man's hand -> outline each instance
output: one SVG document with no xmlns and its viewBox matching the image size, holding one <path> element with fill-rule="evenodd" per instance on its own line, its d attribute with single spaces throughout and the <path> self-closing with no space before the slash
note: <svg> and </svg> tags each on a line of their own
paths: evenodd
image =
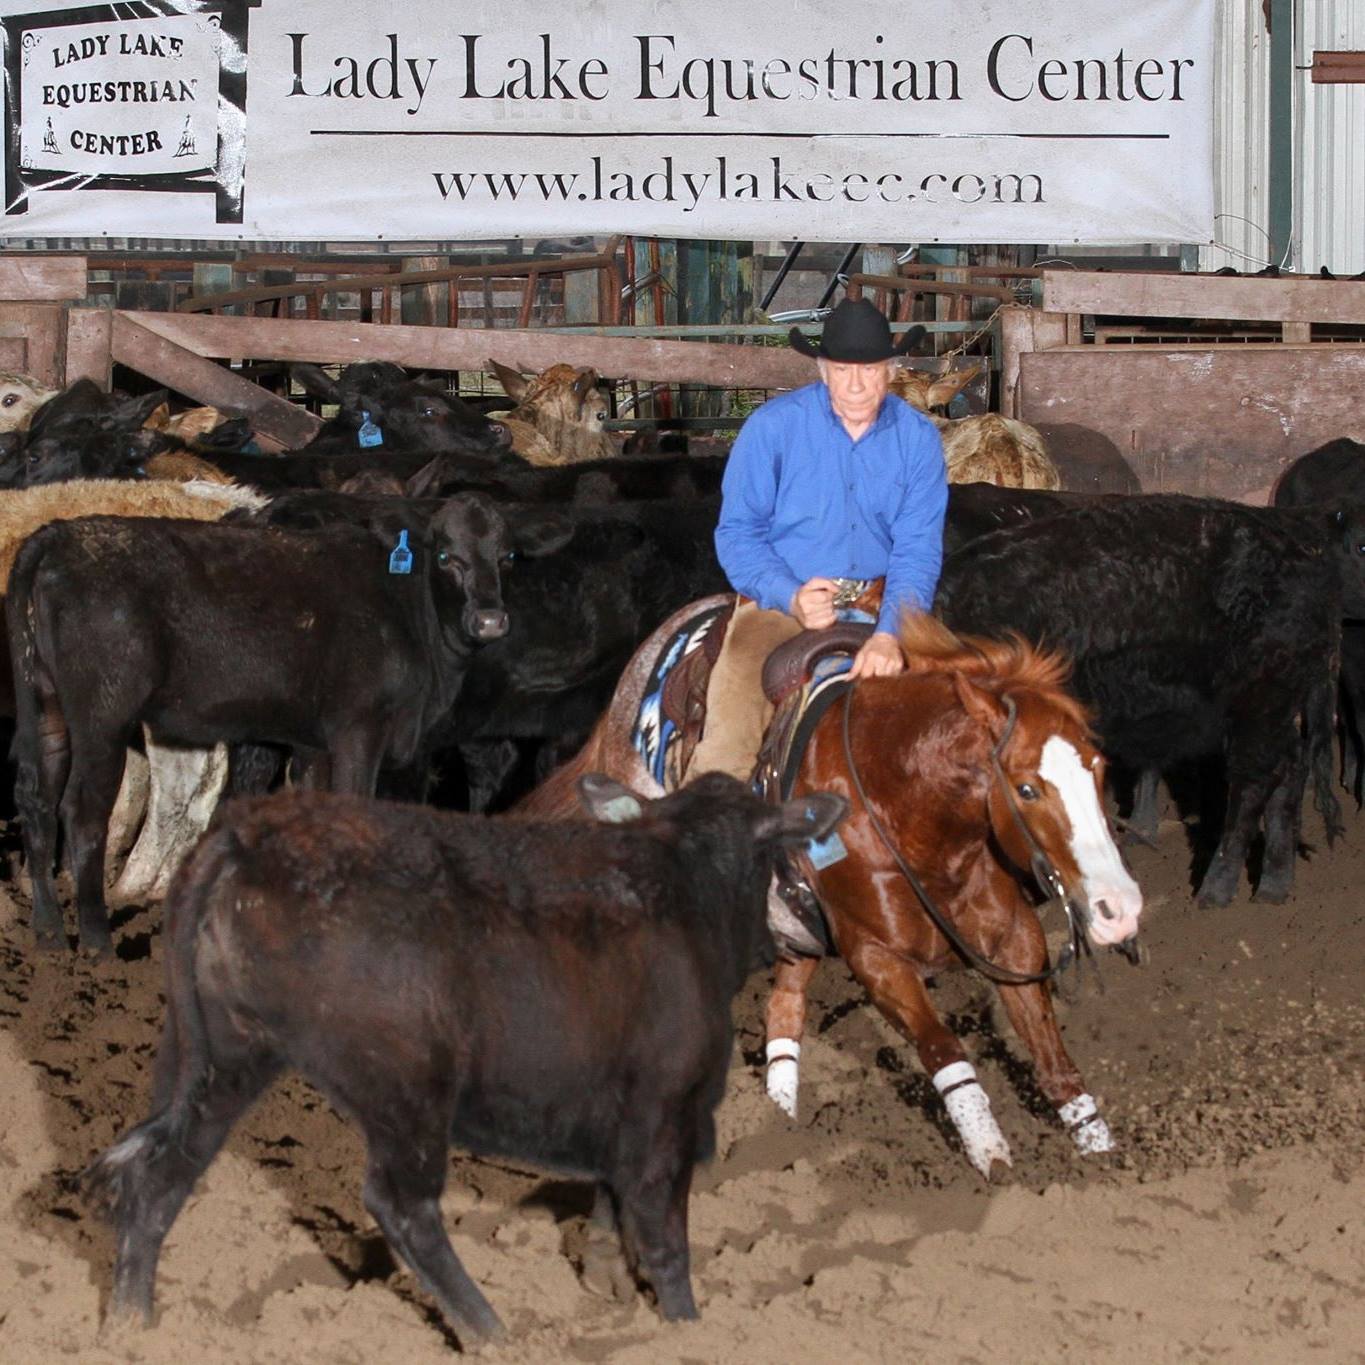
<svg viewBox="0 0 1365 1365">
<path fill-rule="evenodd" d="M 877 632 L 871 635 L 855 656 L 848 675 L 852 679 L 868 677 L 895 676 L 905 669 L 905 660 L 896 637 L 888 632 Z"/>
<path fill-rule="evenodd" d="M 816 577 L 807 581 L 793 596 L 789 612 L 806 629 L 823 629 L 833 625 L 837 619 L 833 602 L 838 587 L 830 578 Z"/>
</svg>

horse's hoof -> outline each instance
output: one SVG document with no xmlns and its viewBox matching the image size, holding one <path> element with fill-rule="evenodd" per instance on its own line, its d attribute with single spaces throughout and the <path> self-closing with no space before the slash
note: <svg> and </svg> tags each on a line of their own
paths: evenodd
<svg viewBox="0 0 1365 1365">
<path fill-rule="evenodd" d="M 766 1046 L 767 1059 L 766 1090 L 769 1097 L 789 1118 L 796 1119 L 799 1087 L 799 1066 L 800 1044 L 793 1039 L 772 1039 Z"/>
<path fill-rule="evenodd" d="M 1009 1146 L 992 1113 L 989 1098 L 976 1079 L 974 1070 L 968 1062 L 949 1064 L 934 1075 L 933 1081 L 943 1098 L 945 1106 L 962 1142 L 969 1161 L 986 1180 L 990 1180 L 993 1165 L 998 1162 L 1012 1168 L 1012 1157 Z"/>
<path fill-rule="evenodd" d="M 1086 1092 L 1060 1106 L 1058 1110 L 1059 1117 L 1070 1133 L 1077 1150 L 1083 1156 L 1101 1155 L 1112 1152 L 1116 1147 L 1110 1130 L 1106 1122 L 1100 1115 L 1094 1098 Z"/>
</svg>

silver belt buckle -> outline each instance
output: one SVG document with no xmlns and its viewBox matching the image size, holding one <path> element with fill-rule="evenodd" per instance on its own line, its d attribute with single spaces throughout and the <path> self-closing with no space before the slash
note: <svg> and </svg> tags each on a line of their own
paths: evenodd
<svg viewBox="0 0 1365 1365">
<path fill-rule="evenodd" d="M 866 591 L 870 584 L 870 580 L 866 580 L 847 578 L 835 578 L 836 591 L 833 600 L 833 604 L 836 609 L 851 606 Z"/>
</svg>

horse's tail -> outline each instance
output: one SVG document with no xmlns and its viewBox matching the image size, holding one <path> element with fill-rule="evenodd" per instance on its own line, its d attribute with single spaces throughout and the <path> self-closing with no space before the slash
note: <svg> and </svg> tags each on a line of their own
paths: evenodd
<svg viewBox="0 0 1365 1365">
<path fill-rule="evenodd" d="M 193 1114 L 210 1074 L 212 1064 L 196 972 L 195 956 L 199 927 L 208 909 L 208 900 L 237 847 L 235 836 L 227 829 L 207 836 L 174 877 L 164 905 L 167 1001 L 165 1019 L 157 1057 L 153 1095 L 154 1113 L 97 1157 L 81 1176 L 87 1193 L 122 1227 L 124 1216 L 134 1209 L 145 1172 L 159 1161 L 171 1147 L 183 1147 Z"/>
</svg>

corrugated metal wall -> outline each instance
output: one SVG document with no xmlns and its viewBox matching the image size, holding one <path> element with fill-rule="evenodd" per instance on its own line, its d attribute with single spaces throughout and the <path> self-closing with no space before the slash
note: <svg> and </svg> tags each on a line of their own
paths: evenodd
<svg viewBox="0 0 1365 1365">
<path fill-rule="evenodd" d="M 1312 272 L 1325 265 L 1336 274 L 1354 274 L 1365 268 L 1365 86 L 1312 84 L 1310 70 L 1314 50 L 1365 50 L 1365 0 L 1296 0 L 1294 56 L 1294 227 L 1289 259 L 1274 262 L 1286 269 Z M 1255 270 L 1269 263 L 1268 202 L 1270 37 L 1266 29 L 1261 0 L 1222 0 L 1217 9 L 1217 66 L 1215 74 L 1215 245 L 1200 250 L 1200 268 Z"/>
<path fill-rule="evenodd" d="M 1365 0 L 1300 0 L 1296 7 L 1295 50 L 1295 222 L 1296 269 L 1311 273 L 1324 265 L 1336 274 L 1355 274 L 1365 269 L 1365 85 L 1313 85 L 1309 70 L 1314 50 L 1365 50 Z"/>
<path fill-rule="evenodd" d="M 1215 174 L 1215 201 L 1214 246 L 1201 248 L 1199 266 L 1204 271 L 1230 266 L 1243 271 L 1259 269 L 1268 263 L 1269 242 L 1268 185 L 1269 139 L 1268 134 L 1270 43 L 1259 0 L 1222 0 L 1217 9 L 1214 134 Z"/>
</svg>

